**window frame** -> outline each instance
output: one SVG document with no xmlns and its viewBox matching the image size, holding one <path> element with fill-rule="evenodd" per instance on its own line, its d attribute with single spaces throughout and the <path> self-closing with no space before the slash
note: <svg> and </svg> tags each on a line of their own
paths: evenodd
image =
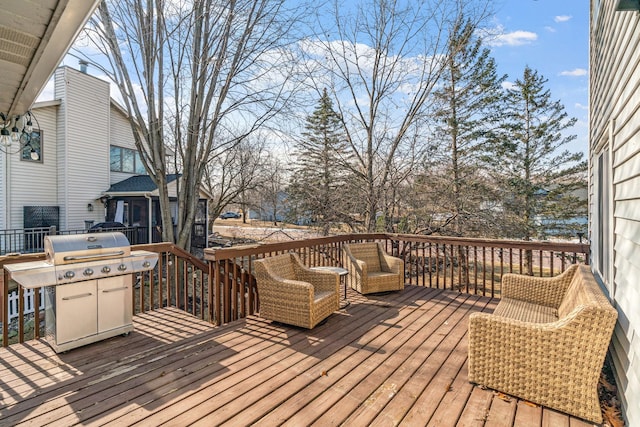
<svg viewBox="0 0 640 427">
<path fill-rule="evenodd" d="M 33 163 L 43 163 L 43 143 L 44 131 L 41 129 L 33 129 L 29 138 L 31 140 L 23 144 L 21 139 L 20 160 Z M 39 144 L 38 149 L 32 145 L 31 145 L 33 138 L 33 134 L 36 134 L 37 132 Z M 27 147 L 33 148 L 38 154 L 39 158 L 36 160 L 32 159 L 30 155 L 31 153 L 30 148 L 27 152 Z M 24 156 L 26 152 L 26 157 Z"/>
<path fill-rule="evenodd" d="M 141 160 L 139 152 L 135 149 L 114 145 L 110 145 L 110 172 L 126 173 L 134 175 L 146 175 L 147 173 Z M 114 168 L 114 150 L 117 150 L 119 158 L 117 164 L 117 168 Z M 130 166 L 125 169 L 125 164 Z"/>
<path fill-rule="evenodd" d="M 613 233 L 614 229 L 613 201 L 614 187 L 612 178 L 612 154 L 610 150 L 610 144 L 606 143 L 602 148 L 595 153 L 594 162 L 594 188 L 593 192 L 594 202 L 593 206 L 592 239 L 593 247 L 597 248 L 592 254 L 592 267 L 599 277 L 613 299 L 614 293 L 613 267 L 614 257 L 613 251 L 614 245 Z"/>
</svg>

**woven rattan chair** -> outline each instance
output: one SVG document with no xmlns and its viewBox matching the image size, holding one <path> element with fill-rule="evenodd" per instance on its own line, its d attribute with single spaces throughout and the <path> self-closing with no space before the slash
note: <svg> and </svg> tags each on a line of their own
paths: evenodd
<svg viewBox="0 0 640 427">
<path fill-rule="evenodd" d="M 365 243 L 345 244 L 343 247 L 343 260 L 345 268 L 349 271 L 349 280 L 351 288 L 362 294 L 366 294 L 400 290 L 404 289 L 404 263 L 401 259 L 388 255 L 384 250 L 381 244 L 374 242 Z"/>
<path fill-rule="evenodd" d="M 469 320 L 469 381 L 598 423 L 602 422 L 597 386 L 605 357 L 617 318 L 617 313 L 601 290 L 588 266 L 573 265 L 558 277 L 544 278 L 510 274 L 504 275 L 502 281 L 502 299 L 493 313 L 472 313 Z"/>
<path fill-rule="evenodd" d="M 312 270 L 303 265 L 297 255 L 292 253 L 262 259 L 255 261 L 255 271 L 260 305 L 259 312 L 261 317 L 283 323 L 311 329 L 334 312 L 339 309 L 339 289 L 340 279 L 337 273 Z"/>
</svg>

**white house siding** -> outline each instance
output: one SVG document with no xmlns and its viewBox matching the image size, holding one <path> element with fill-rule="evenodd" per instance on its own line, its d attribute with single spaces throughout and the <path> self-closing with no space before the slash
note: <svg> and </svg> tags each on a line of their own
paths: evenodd
<svg viewBox="0 0 640 427">
<path fill-rule="evenodd" d="M 110 139 L 110 145 L 126 148 L 136 149 L 131 126 L 123 111 L 112 104 L 111 107 L 111 120 L 110 124 L 111 128 Z M 133 174 L 129 173 L 115 172 L 110 172 L 110 184 L 114 184 L 131 177 Z"/>
<path fill-rule="evenodd" d="M 590 207 L 590 230 L 592 245 L 595 272 L 602 280 L 619 313 L 619 320 L 616 326 L 611 348 L 618 383 L 628 424 L 632 426 L 640 425 L 640 336 L 640 206 L 640 15 L 636 12 L 615 12 L 615 0 L 591 0 L 592 13 L 590 49 Z M 609 238 L 604 247 L 609 249 L 600 253 L 603 246 L 598 243 L 598 231 L 603 228 L 598 212 L 601 201 L 598 192 L 599 168 L 599 157 L 603 149 L 608 149 L 608 164 L 602 166 L 603 171 L 610 174 L 610 180 L 604 188 L 612 197 L 610 206 L 605 206 L 604 218 L 611 217 Z M 604 260 L 604 273 L 599 272 L 599 259 Z"/>
<path fill-rule="evenodd" d="M 86 220 L 100 221 L 104 219 L 104 210 L 97 200 L 109 186 L 109 130 L 110 102 L 109 83 L 69 67 L 62 67 L 56 70 L 55 87 L 55 96 L 64 100 L 59 112 L 58 121 L 58 192 L 61 211 L 60 225 L 62 229 L 79 229 L 84 227 Z M 92 204 L 94 208 L 92 212 L 88 211 L 88 204 Z"/>
<path fill-rule="evenodd" d="M 57 206 L 57 185 L 56 180 L 51 178 L 56 176 L 56 167 L 57 157 L 55 140 L 57 131 L 56 126 L 56 114 L 58 106 L 53 105 L 38 109 L 37 105 L 32 111 L 36 120 L 33 120 L 35 128 L 39 128 L 42 132 L 42 155 L 41 162 L 22 161 L 20 157 L 21 153 L 12 153 L 9 168 L 10 175 L 9 184 L 9 197 L 6 202 L 10 210 L 8 228 L 23 228 L 23 206 Z"/>
</svg>

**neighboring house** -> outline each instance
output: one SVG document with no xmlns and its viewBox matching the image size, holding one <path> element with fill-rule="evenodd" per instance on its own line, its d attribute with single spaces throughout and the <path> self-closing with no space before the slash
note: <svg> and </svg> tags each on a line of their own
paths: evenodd
<svg viewBox="0 0 640 427">
<path fill-rule="evenodd" d="M 289 214 L 290 210 L 288 202 L 288 193 L 280 191 L 275 194 L 260 194 L 258 198 L 253 202 L 253 206 L 249 209 L 248 216 L 249 219 L 253 219 L 272 222 L 281 222 L 286 220 Z"/>
<path fill-rule="evenodd" d="M 44 128 L 51 130 L 51 137 L 57 137 L 56 102 L 42 104 L 42 121 L 34 121 L 37 131 L 29 134 L 32 138 L 28 147 L 22 147 L 21 143 L 5 140 L 9 133 L 19 136 L 22 129 L 28 129 L 30 123 L 28 111 L 33 108 L 34 101 L 52 75 L 55 69 L 98 4 L 100 0 L 57 0 L 36 2 L 6 2 L 0 22 L 0 69 L 2 73 L 2 87 L 0 97 L 0 229 L 19 226 L 23 223 L 24 212 L 30 206 L 36 206 L 27 216 L 35 218 L 39 215 L 60 218 L 59 207 L 54 206 L 46 210 L 38 198 L 49 201 L 49 191 L 57 190 L 57 176 L 44 173 L 45 169 L 53 170 L 59 166 L 52 160 L 57 159 L 57 154 L 44 144 Z M 11 243 L 21 236 L 8 233 L 0 242 L 0 246 L 15 246 Z M 89 210 L 88 203 L 84 209 Z"/>
<path fill-rule="evenodd" d="M 17 229 L 55 225 L 60 229 L 82 229 L 87 221 L 104 221 L 104 211 L 99 200 L 103 192 L 107 190 L 112 182 L 109 167 L 109 147 L 111 143 L 119 143 L 131 148 L 131 140 L 112 139 L 120 133 L 113 129 L 123 125 L 116 119 L 119 111 L 111 102 L 109 83 L 67 67 L 56 69 L 54 77 L 55 93 L 53 101 L 39 102 L 32 106 L 34 132 L 39 134 L 38 158 L 34 160 L 23 155 L 22 150 L 10 151 L 4 156 L 5 174 L 0 190 L 0 202 L 3 207 L 0 217 L 0 229 Z"/>
<path fill-rule="evenodd" d="M 591 0 L 590 51 L 590 232 L 592 258 L 592 268 L 618 311 L 619 316 L 611 346 L 614 368 L 626 418 L 629 426 L 640 426 L 640 192 L 640 92 L 640 1 Z"/>
<path fill-rule="evenodd" d="M 161 223 L 161 214 L 159 202 L 159 190 L 148 175 L 135 175 L 114 184 L 103 194 L 109 198 L 105 200 L 106 212 L 106 220 L 118 222 L 131 226 L 148 227 L 148 241 L 160 242 L 161 236 L 159 224 Z M 206 247 L 208 205 L 207 200 L 212 197 L 201 190 L 199 203 L 192 232 L 192 247 Z M 174 227 L 178 208 L 177 198 L 178 190 L 178 175 L 172 174 L 167 177 L 172 216 L 174 220 Z"/>
<path fill-rule="evenodd" d="M 37 155 L 31 158 L 32 145 L 12 151 L 1 160 L 6 165 L 0 187 L 0 229 L 16 229 L 55 226 L 60 230 L 78 230 L 103 221 L 117 221 L 129 226 L 148 227 L 148 231 L 142 234 L 143 241 L 158 241 L 159 235 L 152 232 L 160 222 L 157 188 L 146 173 L 135 145 L 132 130 L 126 114 L 111 98 L 109 83 L 86 73 L 86 67 L 81 71 L 66 66 L 56 69 L 54 76 L 54 100 L 33 104 L 32 109 Z M 202 192 L 201 211 L 194 229 L 194 244 L 204 246 L 206 239 L 207 195 Z M 176 182 L 171 182 L 170 197 L 177 210 Z"/>
</svg>

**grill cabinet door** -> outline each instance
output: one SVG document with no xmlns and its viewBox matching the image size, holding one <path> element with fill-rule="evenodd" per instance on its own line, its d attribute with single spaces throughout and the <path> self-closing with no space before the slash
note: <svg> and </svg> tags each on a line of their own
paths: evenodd
<svg viewBox="0 0 640 427">
<path fill-rule="evenodd" d="M 132 275 L 126 275 L 118 276 L 98 280 L 98 333 L 100 333 L 125 326 L 132 323 Z"/>
<path fill-rule="evenodd" d="M 95 280 L 86 281 L 56 286 L 56 341 L 58 345 L 71 341 L 97 334 L 97 285 Z"/>
</svg>

